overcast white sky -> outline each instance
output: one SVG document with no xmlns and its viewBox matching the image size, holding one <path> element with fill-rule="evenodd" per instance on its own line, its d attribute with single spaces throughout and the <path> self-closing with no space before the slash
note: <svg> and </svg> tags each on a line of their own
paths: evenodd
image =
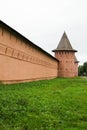
<svg viewBox="0 0 87 130">
<path fill-rule="evenodd" d="M 4 22 L 10 26 L 15 29 L 30 40 L 45 50 L 49 53 L 53 55 L 54 54 L 50 51 L 56 48 L 64 31 L 66 32 L 71 43 L 73 48 L 79 51 L 78 52 L 76 55 L 78 59 L 81 62 L 78 64 L 83 64 L 83 62 L 87 61 L 87 0 L 0 0 L 0 19 Z"/>
</svg>

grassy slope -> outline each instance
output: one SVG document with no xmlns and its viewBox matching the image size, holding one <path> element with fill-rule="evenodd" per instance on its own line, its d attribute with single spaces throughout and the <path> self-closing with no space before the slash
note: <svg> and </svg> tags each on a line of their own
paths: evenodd
<svg viewBox="0 0 87 130">
<path fill-rule="evenodd" d="M 87 79 L 75 78 L 77 79 L 57 79 L 27 83 L 22 84 L 6 85 L 0 85 L 0 130 L 87 130 Z"/>
</svg>

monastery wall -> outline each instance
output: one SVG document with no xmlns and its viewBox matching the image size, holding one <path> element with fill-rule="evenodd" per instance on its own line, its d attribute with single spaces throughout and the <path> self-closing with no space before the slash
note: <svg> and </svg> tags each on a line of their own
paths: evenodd
<svg viewBox="0 0 87 130">
<path fill-rule="evenodd" d="M 48 79 L 58 77 L 58 61 L 42 50 L 38 48 L 38 47 L 31 44 L 31 41 L 29 45 L 29 41 L 25 40 L 19 36 L 15 35 L 14 32 L 8 31 L 7 29 L 3 28 L 0 27 L 0 81 L 8 83 L 11 82 L 21 82 L 37 80 L 44 79 Z"/>
</svg>

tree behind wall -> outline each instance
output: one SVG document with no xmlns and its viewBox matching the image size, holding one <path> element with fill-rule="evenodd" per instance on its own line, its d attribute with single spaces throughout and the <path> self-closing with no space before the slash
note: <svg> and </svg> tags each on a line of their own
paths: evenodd
<svg viewBox="0 0 87 130">
<path fill-rule="evenodd" d="M 87 62 L 84 62 L 84 64 L 79 66 L 78 69 L 79 76 L 87 76 Z"/>
</svg>

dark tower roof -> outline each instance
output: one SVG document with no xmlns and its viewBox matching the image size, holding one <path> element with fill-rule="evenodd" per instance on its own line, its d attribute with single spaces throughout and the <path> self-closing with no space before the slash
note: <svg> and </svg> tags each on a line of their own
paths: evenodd
<svg viewBox="0 0 87 130">
<path fill-rule="evenodd" d="M 75 55 L 74 61 L 75 59 L 75 63 L 79 63 L 79 62 L 76 57 Z"/>
<path fill-rule="evenodd" d="M 53 50 L 53 52 L 58 51 L 71 51 L 76 52 L 78 51 L 73 49 L 69 40 L 65 32 L 64 32 L 62 37 L 56 49 Z"/>
</svg>

